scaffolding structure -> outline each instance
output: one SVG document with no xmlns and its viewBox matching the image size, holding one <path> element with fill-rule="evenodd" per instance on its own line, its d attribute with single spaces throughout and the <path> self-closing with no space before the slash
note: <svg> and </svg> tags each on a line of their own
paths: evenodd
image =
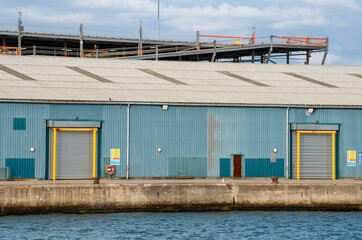
<svg viewBox="0 0 362 240">
<path fill-rule="evenodd" d="M 288 64 L 297 57 L 301 61 L 305 64 L 309 64 L 311 55 L 317 52 L 322 52 L 324 53 L 321 63 L 324 66 L 328 52 L 328 37 L 322 38 L 310 37 L 278 36 L 272 35 L 265 37 L 256 37 L 254 29 L 251 37 L 227 36 L 211 35 L 201 34 L 197 31 L 195 41 L 173 41 L 142 39 L 142 23 L 140 23 L 139 34 L 139 38 L 119 38 L 92 36 L 83 35 L 83 24 L 80 25 L 80 35 L 53 34 L 30 32 L 23 32 L 23 28 L 19 19 L 19 31 L 14 31 L 0 30 L 0 37 L 3 43 L 0 47 L 0 54 L 25 55 L 40 55 L 89 58 L 114 58 L 127 59 L 150 60 L 205 61 L 213 62 L 218 61 L 246 62 L 257 63 L 284 63 Z"/>
</svg>

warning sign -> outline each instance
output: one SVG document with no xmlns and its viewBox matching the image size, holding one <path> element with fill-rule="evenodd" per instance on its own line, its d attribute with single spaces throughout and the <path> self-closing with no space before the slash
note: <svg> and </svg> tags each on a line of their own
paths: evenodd
<svg viewBox="0 0 362 240">
<path fill-rule="evenodd" d="M 347 166 L 356 166 L 356 151 L 347 151 Z"/>
<path fill-rule="evenodd" d="M 120 165 L 120 149 L 111 149 L 111 153 L 110 154 L 111 156 L 110 161 L 110 165 Z"/>
</svg>

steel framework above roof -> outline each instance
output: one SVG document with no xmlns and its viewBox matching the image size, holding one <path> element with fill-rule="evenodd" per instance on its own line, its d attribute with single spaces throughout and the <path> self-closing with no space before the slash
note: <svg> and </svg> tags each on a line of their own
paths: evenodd
<svg viewBox="0 0 362 240">
<path fill-rule="evenodd" d="M 283 36 L 276 36 L 272 35 L 266 38 L 249 37 L 235 37 L 208 35 L 201 35 L 197 33 L 196 41 L 176 41 L 154 40 L 138 38 L 122 38 L 60 34 L 56 34 L 29 32 L 21 32 L 21 48 L 18 48 L 19 32 L 15 31 L 0 30 L 0 36 L 3 40 L 0 49 L 0 53 L 5 54 L 32 55 L 64 56 L 71 57 L 106 58 L 138 59 L 139 60 L 154 60 L 158 58 L 162 60 L 195 61 L 219 61 L 275 63 L 277 58 L 285 58 L 285 63 L 289 64 L 292 57 L 299 56 L 303 56 L 305 64 L 309 64 L 309 60 L 312 53 L 317 52 L 325 52 L 321 65 L 324 64 L 328 51 L 328 38 L 295 37 Z M 213 38 L 216 40 L 210 41 L 200 41 L 200 37 L 205 38 Z M 156 55 L 156 45 L 159 49 Z"/>
</svg>

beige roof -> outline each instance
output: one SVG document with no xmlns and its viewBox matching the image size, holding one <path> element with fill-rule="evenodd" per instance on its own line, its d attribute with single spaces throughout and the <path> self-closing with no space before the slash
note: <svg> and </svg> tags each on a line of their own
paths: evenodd
<svg viewBox="0 0 362 240">
<path fill-rule="evenodd" d="M 139 61 L 108 59 L 88 59 L 34 56 L 8 56 L 0 55 L 0 100 L 14 101 L 71 102 L 106 102 L 188 104 L 252 105 L 274 105 L 339 106 L 343 107 L 352 106 L 362 106 L 362 66 L 321 66 L 225 63 L 153 61 Z"/>
</svg>

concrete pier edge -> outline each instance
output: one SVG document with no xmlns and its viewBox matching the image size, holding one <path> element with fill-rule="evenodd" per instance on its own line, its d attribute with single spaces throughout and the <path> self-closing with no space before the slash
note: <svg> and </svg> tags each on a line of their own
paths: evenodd
<svg viewBox="0 0 362 240">
<path fill-rule="evenodd" d="M 68 213 L 120 212 L 139 211 L 160 211 L 164 212 L 189 211 L 213 211 L 218 210 L 222 211 L 239 210 L 301 210 L 324 211 L 362 211 L 362 183 L 348 183 L 344 184 L 332 183 L 297 184 L 283 183 L 276 184 L 266 183 L 219 183 L 102 183 L 98 185 L 88 184 L 30 184 L 0 185 L 0 193 L 1 215 L 51 213 L 55 212 Z"/>
</svg>

